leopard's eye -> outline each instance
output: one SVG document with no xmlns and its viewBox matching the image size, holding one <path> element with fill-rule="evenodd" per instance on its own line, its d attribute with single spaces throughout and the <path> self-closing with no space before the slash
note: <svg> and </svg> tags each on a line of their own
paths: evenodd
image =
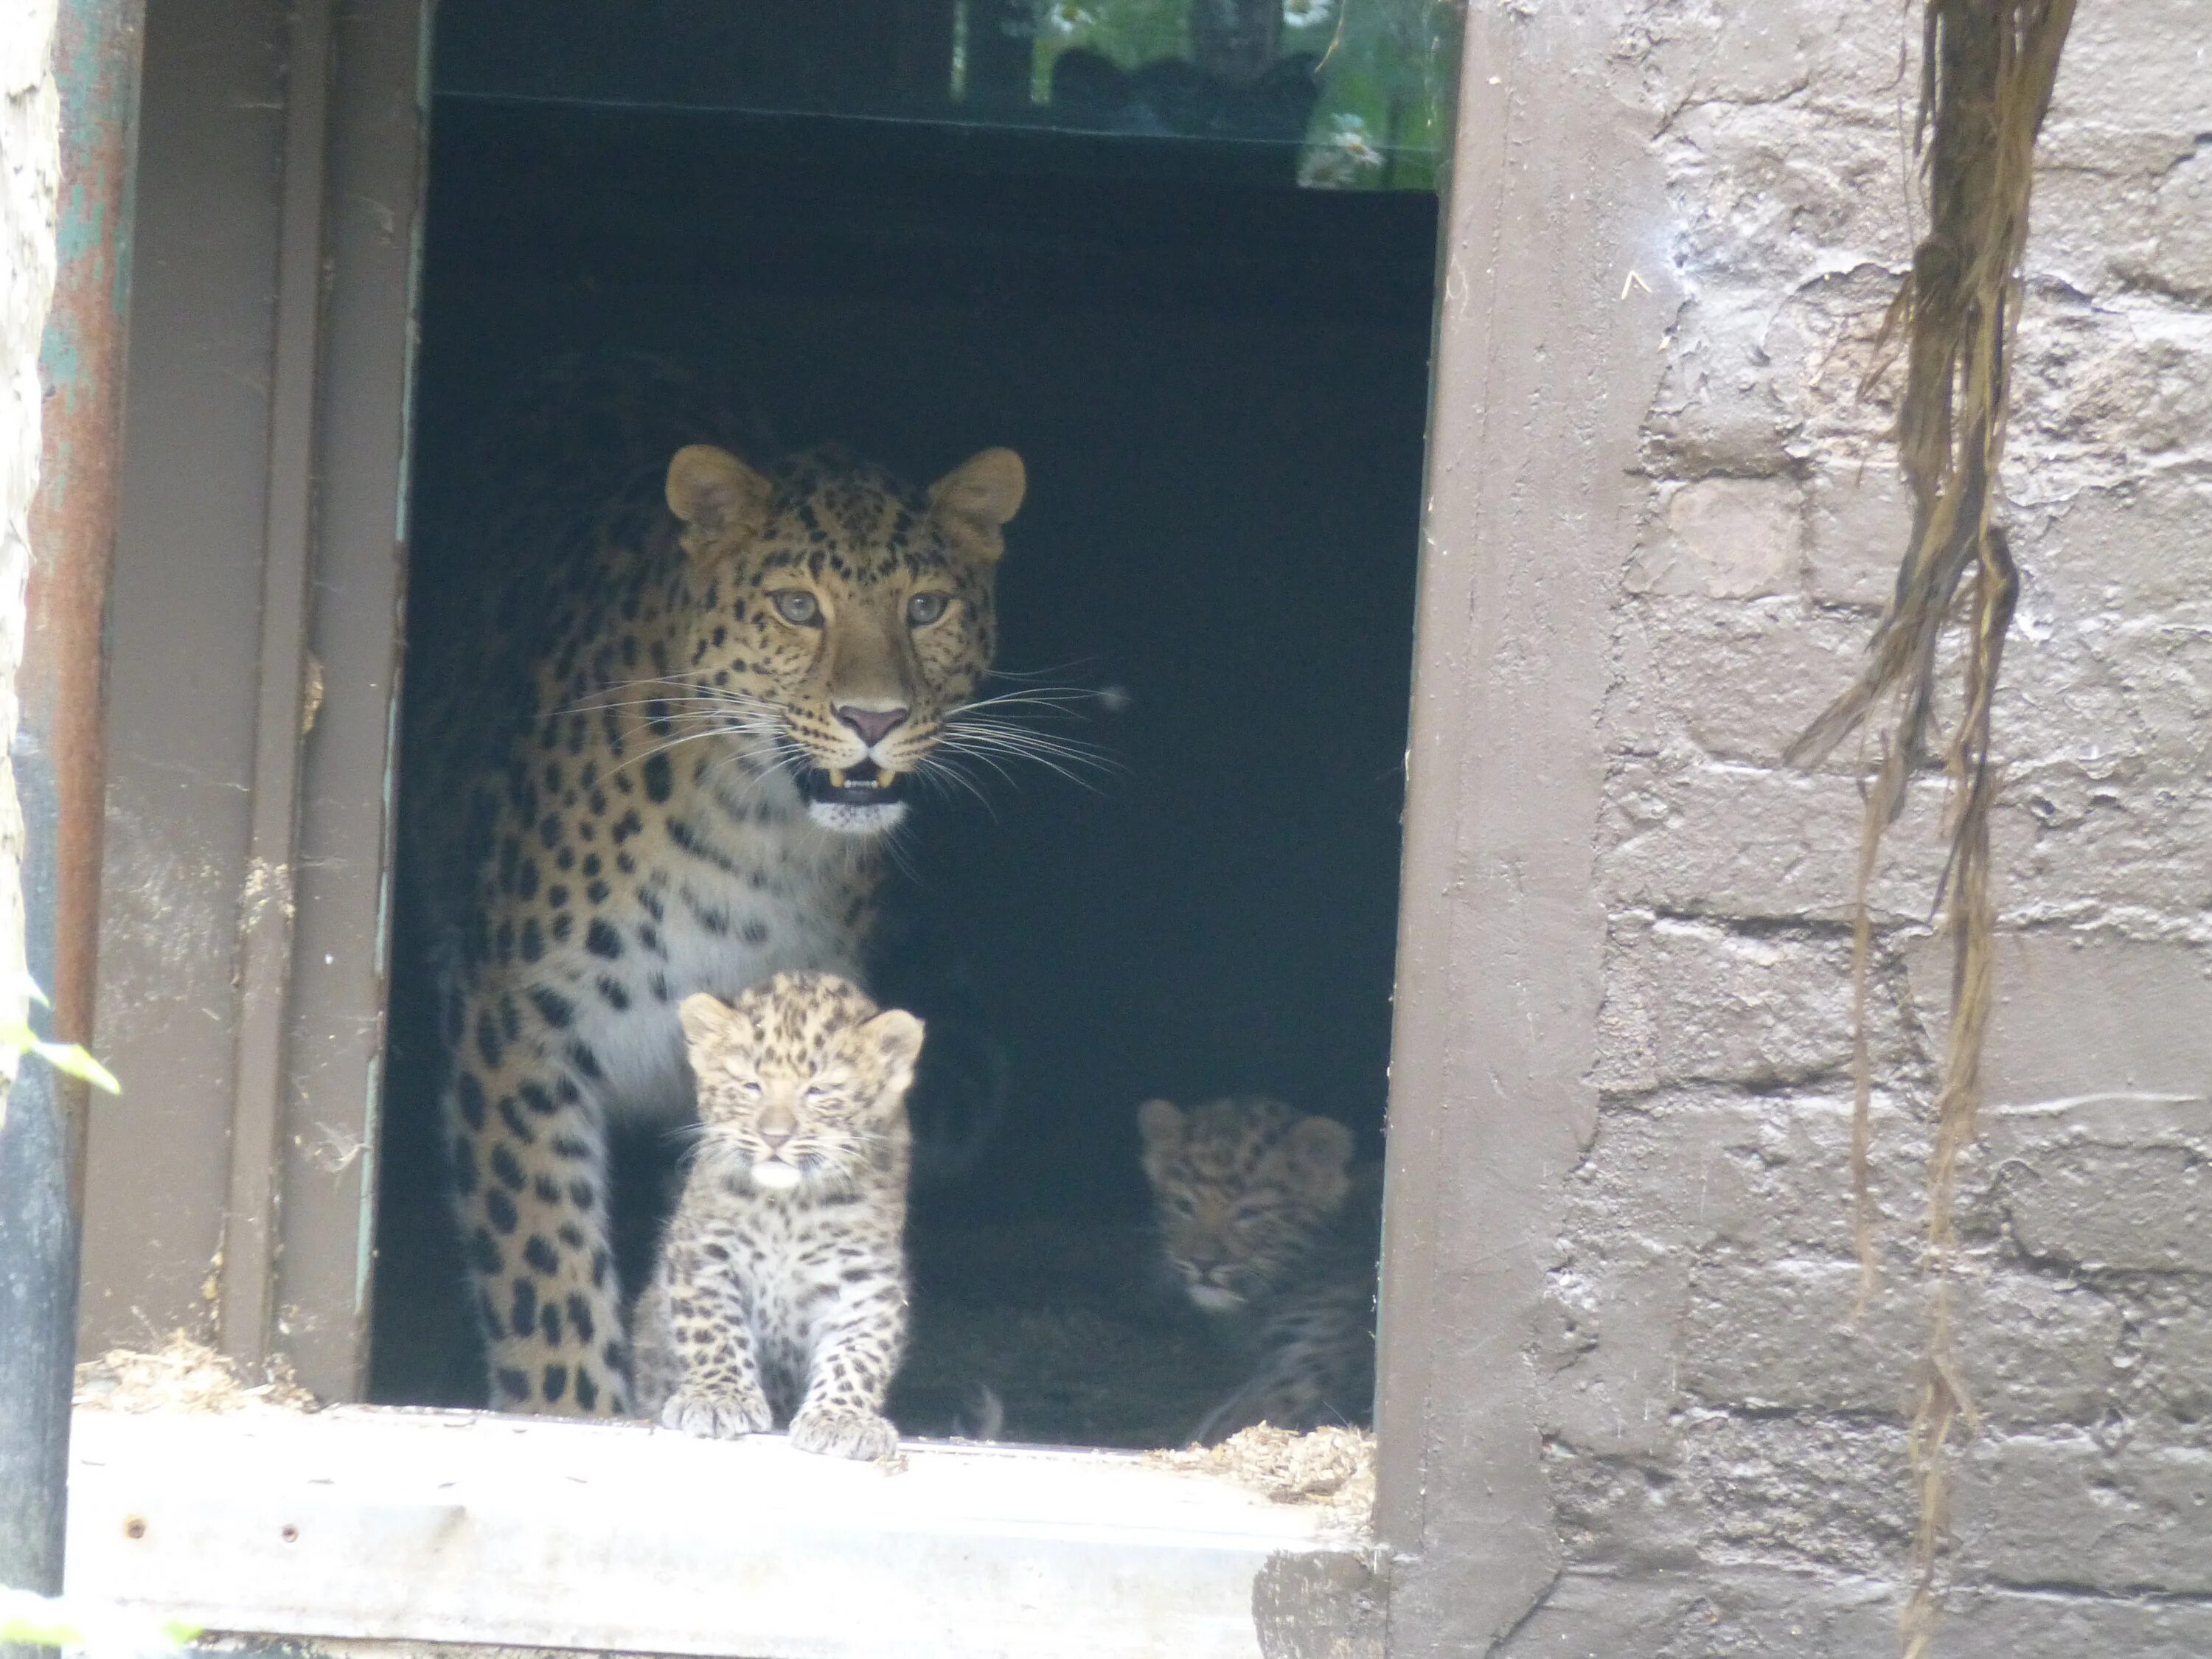
<svg viewBox="0 0 2212 1659">
<path fill-rule="evenodd" d="M 779 617 L 793 626 L 810 627 L 819 625 L 821 617 L 821 605 L 816 595 L 804 590 L 784 590 L 772 593 L 769 598 Z"/>
<path fill-rule="evenodd" d="M 920 627 L 934 623 L 945 616 L 951 603 L 951 596 L 942 592 L 926 592 L 915 593 L 909 599 L 906 609 L 909 625 Z"/>
</svg>

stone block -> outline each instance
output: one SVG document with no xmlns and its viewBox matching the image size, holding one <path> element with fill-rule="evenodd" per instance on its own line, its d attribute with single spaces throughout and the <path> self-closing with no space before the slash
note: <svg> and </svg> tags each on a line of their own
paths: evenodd
<svg viewBox="0 0 2212 1659">
<path fill-rule="evenodd" d="M 2198 1430 L 2212 1417 L 2212 1298 L 2203 1280 L 2188 1277 L 2129 1288 L 2126 1293 L 2136 1343 L 2137 1380 L 2144 1410 Z"/>
<path fill-rule="evenodd" d="M 1799 421 L 1778 399 L 1765 341 L 1773 310 L 1772 295 L 1754 286 L 1710 285 L 1679 312 L 1668 356 L 1646 426 L 1644 444 L 1646 464 L 1656 477 L 1689 478 L 1718 474 L 1745 477 L 1780 472 L 1790 465 L 1785 444 Z"/>
<path fill-rule="evenodd" d="M 1903 1426 L 1684 1410 L 1671 1415 L 1663 1447 L 1651 1455 L 1600 1457 L 1561 1439 L 1547 1443 L 1547 1474 L 1572 1559 L 1634 1572 L 1667 1571 L 1697 1564 L 1802 1565 L 1874 1575 L 1892 1566 L 1908 1540 L 1913 1500 L 1905 1481 Z"/>
<path fill-rule="evenodd" d="M 1792 479 L 1714 477 L 1664 489 L 1663 506 L 1632 560 L 1626 580 L 1629 591 L 1731 599 L 1762 598 L 1796 592 L 1802 558 L 1802 491 Z"/>
<path fill-rule="evenodd" d="M 1615 633 L 1613 676 L 1602 710 L 1608 738 L 1618 750 L 1650 754 L 1684 744 L 1711 758 L 1768 767 L 1778 764 L 1782 753 L 1851 681 L 1862 665 L 1869 629 L 1860 617 L 1811 609 L 1797 599 L 1768 599 L 1730 603 L 1655 595 L 1627 599 L 1620 608 Z M 1855 752 L 1846 746 L 1827 769 L 1856 772 Z"/>
<path fill-rule="evenodd" d="M 2152 476 L 2113 488 L 2086 489 L 2053 509 L 2048 522 L 2027 538 L 2015 530 L 2015 552 L 2024 564 L 2022 602 L 2031 615 L 2044 613 L 2054 626 L 2100 616 L 2127 618 L 2195 611 L 2212 604 L 2212 481 L 2185 476 Z"/>
<path fill-rule="evenodd" d="M 1880 1415 L 1904 1422 L 1913 1409 L 1927 1334 L 1929 1289 L 1917 1274 L 1886 1273 L 1863 1313 L 1858 1310 L 1859 1274 L 1856 1262 L 1775 1258 L 1759 1254 L 1697 1264 L 1688 1278 L 1687 1312 L 1679 1340 L 1682 1391 L 1698 1404 L 1721 1408 Z M 2014 1270 L 1963 1273 L 1952 1292 L 1955 1353 L 1977 1407 L 1991 1425 L 2088 1424 L 2116 1407 L 2130 1378 L 2125 1314 L 2115 1299 L 2087 1288 Z"/>
<path fill-rule="evenodd" d="M 1807 142 L 1807 110 L 1799 100 L 1747 102 L 1709 97 L 1674 113 L 1662 143 L 1671 191 L 1683 219 L 1681 256 L 1690 271 L 1735 283 L 1755 277 L 1792 285 L 1810 270 L 1844 269 L 1869 260 L 1887 265 L 1907 257 L 1912 242 L 1905 194 L 1899 190 L 1894 108 L 1866 106 L 1821 125 L 1814 142 Z"/>
<path fill-rule="evenodd" d="M 2128 248 L 2113 261 L 2122 278 L 2136 285 L 2185 298 L 2200 306 L 2212 301 L 2212 142 L 2199 135 L 2192 154 L 2160 175 L 2153 191 L 2143 221 L 2143 246 Z"/>
<path fill-rule="evenodd" d="M 1992 821 L 1993 895 L 2002 920 L 2011 927 L 2059 923 L 2142 932 L 2170 932 L 2212 908 L 2212 776 L 2175 780 L 2163 767 L 2156 776 L 2136 757 L 2087 763 L 2064 761 L 2019 767 L 2010 772 Z"/>
<path fill-rule="evenodd" d="M 1865 1576 L 1752 1567 L 1708 1568 L 1701 1571 L 1656 1573 L 1626 1582 L 1616 1575 L 1570 1571 L 1496 1651 L 1499 1659 L 1895 1659 L 1895 1619 L 1904 1600 L 1897 1572 Z M 2212 1607 L 2191 1601 L 1969 1586 L 1954 1592 L 1942 1621 L 1936 1651 L 1947 1659 L 2198 1659 L 2212 1651 Z"/>
<path fill-rule="evenodd" d="M 2069 1133 L 2097 1097 L 2151 1095 L 2194 1100 L 2212 1079 L 2212 956 L 2197 946 L 2067 930 L 2000 934 L 1996 942 L 1995 1002 L 1983 1066 L 1986 1098 L 1997 1107 L 2085 1103 L 2065 1126 Z M 1939 1033 L 1948 1026 L 1952 954 L 1948 942 L 1928 937 L 1905 946 L 1909 981 L 1923 1027 Z M 2024 1134 L 2030 1115 L 2004 1118 Z"/>
<path fill-rule="evenodd" d="M 2204 15 L 2200 0 L 2114 0 L 2081 10 L 2071 26 L 2039 155 L 2051 164 L 2070 165 L 2079 148 L 2094 138 L 2119 133 L 2187 137 L 2205 130 L 2204 59 L 2194 52 L 2205 36 Z"/>
<path fill-rule="evenodd" d="M 1864 606 L 1877 610 L 1886 605 L 1893 593 L 1899 565 L 1905 552 L 1911 523 L 1911 498 L 1892 456 L 1880 456 L 1861 465 L 1816 467 L 1810 480 L 1808 526 L 1808 590 L 1821 603 Z"/>
<path fill-rule="evenodd" d="M 1569 1181 L 1539 1319 L 1534 1355 L 1543 1376 L 1540 1408 L 1547 1427 L 1588 1451 L 1605 1454 L 1650 1452 L 1683 1395 L 1684 1332 L 1691 1319 L 1692 1277 L 1707 1261 L 1847 1261 L 1854 1250 L 1848 1100 L 1814 1096 L 1747 1096 L 1687 1091 L 1663 1097 L 1644 1110 L 1607 1109 L 1589 1152 Z M 1917 1250 L 1926 1141 L 1922 1124 L 1878 1098 L 1874 1118 L 1877 1149 L 1872 1188 L 1877 1237 L 1890 1277 L 1908 1278 Z M 1849 1318 L 1850 1294 L 1805 1314 L 1832 1324 Z"/>
<path fill-rule="evenodd" d="M 2148 300 L 2096 308 L 2084 297 L 2040 288 L 2033 292 L 2020 332 L 2012 375 L 2014 398 L 2002 479 L 2005 495 L 2014 504 L 2057 503 L 2085 489 L 2121 487 L 2150 472 L 2202 458 L 2212 425 L 2212 316 Z"/>
<path fill-rule="evenodd" d="M 1626 1582 L 1615 1576 L 1571 1571 L 1495 1652 L 1498 1659 L 1875 1659 L 1893 1656 L 1897 1592 L 1883 1579 L 1833 1573 L 1739 1567 L 1652 1574 Z"/>
<path fill-rule="evenodd" d="M 2212 1450 L 2191 1447 L 2103 1446 L 2085 1432 L 2045 1437 L 1988 1437 L 1972 1443 L 1958 1464 L 1952 1509 L 1962 1561 L 1968 1574 L 2014 1585 L 2062 1587 L 2119 1595 L 2153 1589 L 2168 1594 L 2212 1596 Z"/>
<path fill-rule="evenodd" d="M 1662 757 L 1620 762 L 1609 778 L 1600 825 L 1599 877 L 1607 905 L 1724 919 L 1844 921 L 1851 915 L 1863 811 L 1860 782 L 1850 777 Z M 1889 830 L 1869 898 L 1878 923 L 1924 923 L 1945 859 L 1939 835 L 1942 786 L 1932 781 L 1914 787 L 1905 815 Z"/>
<path fill-rule="evenodd" d="M 1990 1127 L 1986 1158 L 1996 1176 L 1991 1199 L 2022 1253 L 2087 1272 L 2155 1272 L 2159 1274 L 2212 1274 L 2212 1098 L 2198 1097 L 2074 1099 L 2039 1113 L 2000 1113 Z"/>
<path fill-rule="evenodd" d="M 1853 1052 L 1850 949 L 1847 940 L 1832 933 L 1802 935 L 1740 931 L 1711 923 L 1662 917 L 1649 922 L 1618 918 L 1607 957 L 1595 1081 L 1604 1090 L 1627 1094 L 1694 1083 L 1723 1083 L 1765 1089 L 1839 1076 L 1850 1066 Z M 1869 993 L 1869 1026 L 1877 1064 L 1885 1067 L 1906 1055 L 1889 992 L 1878 978 Z"/>
<path fill-rule="evenodd" d="M 1954 1594 L 1938 1636 L 1936 1651 L 1948 1659 L 2090 1659 L 2094 1656 L 2121 1659 L 2198 1659 L 2212 1651 L 2212 1606 L 2147 1595 L 2123 1598 L 2054 1590 L 1969 1588 Z"/>
</svg>

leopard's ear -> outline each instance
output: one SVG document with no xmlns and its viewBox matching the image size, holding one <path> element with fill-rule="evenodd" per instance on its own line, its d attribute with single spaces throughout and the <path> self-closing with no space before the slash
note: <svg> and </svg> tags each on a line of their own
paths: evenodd
<svg viewBox="0 0 2212 1659">
<path fill-rule="evenodd" d="M 696 1047 L 738 1031 L 742 1018 L 735 1009 L 708 993 L 696 993 L 685 998 L 678 1006 L 678 1021 L 689 1043 Z"/>
<path fill-rule="evenodd" d="M 1181 1142 L 1185 1125 L 1184 1115 L 1174 1103 L 1164 1098 L 1155 1098 L 1142 1103 L 1137 1109 L 1137 1121 L 1141 1139 L 1148 1151 L 1155 1147 L 1170 1150 Z"/>
<path fill-rule="evenodd" d="M 1015 452 L 1004 448 L 990 448 L 977 453 L 931 487 L 928 495 L 933 517 L 950 539 L 972 557 L 994 564 L 1004 555 L 1003 526 L 1016 515 L 1026 494 L 1025 465 Z"/>
<path fill-rule="evenodd" d="M 775 487 L 769 480 L 727 452 L 711 446 L 693 445 L 678 451 L 670 463 L 664 489 L 668 507 L 683 525 L 680 541 L 695 562 L 751 540 L 764 527 Z"/>
<path fill-rule="evenodd" d="M 1161 1097 L 1146 1101 L 1138 1108 L 1137 1120 L 1141 1142 L 1141 1164 L 1149 1182 L 1158 1188 L 1168 1177 L 1184 1139 L 1187 1124 L 1185 1115 L 1172 1103 Z"/>
<path fill-rule="evenodd" d="M 1285 1156 L 1290 1175 L 1302 1194 L 1317 1205 L 1332 1207 L 1342 1200 L 1349 1188 L 1348 1170 L 1354 1151 L 1353 1136 L 1346 1126 L 1334 1119 L 1316 1115 L 1304 1117 L 1292 1127 L 1285 1143 Z"/>
<path fill-rule="evenodd" d="M 860 1039 L 882 1060 L 887 1073 L 887 1091 L 902 1093 L 911 1085 L 925 1037 L 925 1025 L 917 1017 L 903 1009 L 890 1009 L 877 1014 L 855 1029 Z"/>
</svg>

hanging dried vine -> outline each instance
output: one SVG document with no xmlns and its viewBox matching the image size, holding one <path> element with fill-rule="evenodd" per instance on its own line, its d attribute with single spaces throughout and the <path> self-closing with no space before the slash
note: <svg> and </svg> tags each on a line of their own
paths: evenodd
<svg viewBox="0 0 2212 1659">
<path fill-rule="evenodd" d="M 1790 750 L 1791 762 L 1814 764 L 1881 710 L 1894 710 L 1866 799 L 1856 883 L 1854 944 L 1855 1103 L 1852 1167 L 1857 1246 L 1865 1283 L 1875 1273 L 1869 1187 L 1872 1077 L 1866 1018 L 1871 938 L 1868 894 L 1885 833 L 1903 806 L 1908 781 L 1940 760 L 1948 776 L 1948 860 L 1936 903 L 1953 946 L 1952 1004 L 1929 1178 L 1928 1272 L 1934 1281 L 1923 1385 L 1908 1443 L 1919 1511 L 1910 1595 L 1900 1622 L 1906 1659 L 1926 1653 L 1942 1602 L 1940 1569 L 1948 1539 L 1949 1471 L 1954 1437 L 1972 1426 L 1973 1407 L 1951 1354 L 1949 1288 L 1956 1158 L 1974 1137 L 1982 1095 L 1981 1060 L 1991 1003 L 1993 914 L 1989 886 L 1992 701 L 2018 589 L 2015 568 L 1993 509 L 2007 415 L 2012 336 L 2018 319 L 2034 149 L 2074 11 L 2074 0 L 1925 0 L 1918 138 L 1928 183 L 1930 228 L 1884 321 L 1869 386 L 1887 373 L 1902 343 L 1907 373 L 1896 434 L 1915 508 L 1908 547 L 1861 676 Z M 1953 627 L 1964 631 L 1960 714 L 1947 738 L 1937 732 L 1938 647 Z"/>
</svg>

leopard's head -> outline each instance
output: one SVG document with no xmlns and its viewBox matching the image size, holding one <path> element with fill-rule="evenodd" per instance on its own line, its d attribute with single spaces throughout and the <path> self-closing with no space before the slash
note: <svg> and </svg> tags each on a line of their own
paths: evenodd
<svg viewBox="0 0 2212 1659">
<path fill-rule="evenodd" d="M 1280 1102 L 1255 1096 L 1222 1099 L 1186 1111 L 1163 1099 L 1146 1102 L 1138 1109 L 1143 1165 L 1154 1194 L 1157 1218 L 1165 1262 L 1193 1303 L 1210 1313 L 1232 1312 L 1282 1286 L 1296 1267 L 1321 1243 L 1348 1193 L 1354 1143 L 1350 1130 L 1334 1119 L 1301 1114 Z"/>
<path fill-rule="evenodd" d="M 832 829 L 865 836 L 893 828 L 904 814 L 907 784 L 939 743 L 948 718 L 975 697 L 995 650 L 994 573 L 1004 550 L 1002 526 L 1017 514 L 1026 489 L 1024 465 L 1012 450 L 985 449 L 920 494 L 878 471 L 816 452 L 765 475 L 720 448 L 696 445 L 677 453 L 667 471 L 665 493 L 686 551 L 691 633 L 679 665 L 688 718 L 715 721 L 792 773 L 814 819 Z"/>
<path fill-rule="evenodd" d="M 787 1192 L 807 1183 L 850 1186 L 872 1173 L 902 1179 L 909 1134 L 903 1103 L 924 1040 L 922 1022 L 905 1010 L 881 1010 L 851 982 L 823 973 L 784 973 L 744 992 L 731 1004 L 703 992 L 686 998 L 678 1009 L 697 1092 L 702 1151 L 764 1189 Z"/>
</svg>

